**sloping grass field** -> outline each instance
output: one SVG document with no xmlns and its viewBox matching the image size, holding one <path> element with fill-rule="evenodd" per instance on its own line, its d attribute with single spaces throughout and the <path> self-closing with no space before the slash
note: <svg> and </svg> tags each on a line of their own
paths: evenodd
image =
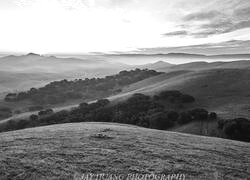
<svg viewBox="0 0 250 180">
<path fill-rule="evenodd" d="M 113 173 L 117 174 L 140 173 L 166 173 L 164 174 L 180 173 L 185 175 L 185 179 L 209 180 L 222 179 L 243 179 L 247 180 L 250 176 L 250 144 L 242 142 L 216 138 L 198 136 L 172 132 L 142 128 L 134 126 L 111 123 L 85 123 L 81 123 L 54 125 L 2 133 L 0 135 L 0 179 L 22 180 L 39 179 L 73 179 L 74 175 L 85 173 Z"/>
</svg>

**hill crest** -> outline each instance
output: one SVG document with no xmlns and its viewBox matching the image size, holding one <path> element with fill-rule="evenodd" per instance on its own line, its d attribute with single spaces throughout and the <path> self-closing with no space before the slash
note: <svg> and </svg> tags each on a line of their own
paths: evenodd
<svg viewBox="0 0 250 180">
<path fill-rule="evenodd" d="M 57 179 L 60 173 L 60 179 L 71 179 L 76 174 L 80 174 L 84 172 L 98 173 L 103 172 L 127 174 L 130 173 L 153 173 L 157 174 L 161 173 L 170 174 L 174 173 L 185 174 L 186 179 L 202 179 L 215 180 L 215 175 L 229 179 L 245 179 L 249 174 L 248 163 L 247 159 L 250 159 L 249 148 L 249 144 L 241 142 L 216 138 L 205 137 L 136 127 L 122 124 L 106 123 L 76 123 L 47 126 L 4 133 L 0 133 L 0 145 L 8 144 L 8 149 L 4 146 L 0 147 L 2 157 L 0 160 L 0 178 L 3 179 L 17 177 L 21 179 L 31 179 L 35 176 L 39 179 Z M 26 151 L 28 146 L 30 151 Z M 44 157 L 47 157 L 45 161 Z M 36 161 L 33 161 L 35 157 Z"/>
</svg>

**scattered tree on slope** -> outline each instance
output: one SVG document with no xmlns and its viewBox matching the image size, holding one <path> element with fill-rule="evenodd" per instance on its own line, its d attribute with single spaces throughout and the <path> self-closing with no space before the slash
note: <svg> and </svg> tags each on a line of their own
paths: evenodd
<svg viewBox="0 0 250 180">
<path fill-rule="evenodd" d="M 88 99 L 95 98 L 93 99 L 103 98 L 114 93 L 120 92 L 120 89 L 124 86 L 140 81 L 147 78 L 161 74 L 161 73 L 153 70 L 143 69 L 144 70 L 136 69 L 129 71 L 121 71 L 119 74 L 111 76 L 107 76 L 104 78 L 93 78 L 91 79 L 87 78 L 83 80 L 81 79 L 76 79 L 71 81 L 65 80 L 52 82 L 43 87 L 37 89 L 33 88 L 26 92 L 21 92 L 17 94 L 13 93 L 6 95 L 5 100 L 11 102 L 15 101 L 30 100 L 34 103 L 40 105 L 56 104 L 64 102 L 71 99 Z"/>
</svg>

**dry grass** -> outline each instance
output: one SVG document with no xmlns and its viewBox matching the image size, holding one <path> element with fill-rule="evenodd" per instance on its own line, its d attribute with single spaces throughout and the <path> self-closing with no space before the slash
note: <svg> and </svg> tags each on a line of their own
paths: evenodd
<svg viewBox="0 0 250 180">
<path fill-rule="evenodd" d="M 215 179 L 214 174 L 215 172 L 227 179 L 247 179 L 250 175 L 250 144 L 246 143 L 216 138 L 203 137 L 178 133 L 148 129 L 127 125 L 104 123 L 76 123 L 72 124 L 65 124 L 35 128 L 4 133 L 0 133 L 0 180 L 11 179 L 11 180 L 20 179 L 24 180 L 35 179 L 71 179 L 75 173 L 84 173 L 88 172 L 97 173 L 144 173 L 184 173 L 187 179 Z"/>
</svg>

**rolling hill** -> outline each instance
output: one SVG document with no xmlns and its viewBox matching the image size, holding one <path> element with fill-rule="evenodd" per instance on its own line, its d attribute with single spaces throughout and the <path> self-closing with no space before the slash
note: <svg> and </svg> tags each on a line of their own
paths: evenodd
<svg viewBox="0 0 250 180">
<path fill-rule="evenodd" d="M 204 107 L 211 111 L 214 111 L 226 118 L 232 118 L 240 116 L 250 118 L 250 103 L 249 105 L 250 97 L 250 83 L 249 79 L 250 75 L 250 69 L 211 69 L 213 70 L 193 71 L 176 71 L 168 73 L 163 74 L 152 78 L 147 79 L 131 85 L 126 88 L 124 88 L 121 94 L 114 96 L 109 99 L 114 100 L 121 100 L 126 98 L 132 94 L 137 93 L 154 94 L 163 90 L 180 90 L 181 92 L 189 94 L 195 97 L 200 106 Z"/>
<path fill-rule="evenodd" d="M 152 95 L 164 90 L 179 90 L 184 93 L 194 96 L 196 100 L 195 106 L 204 108 L 211 112 L 216 112 L 221 118 L 230 119 L 241 117 L 250 118 L 250 103 L 249 105 L 250 98 L 250 80 L 249 82 L 250 73 L 250 69 L 213 69 L 215 70 L 191 71 L 175 71 L 163 74 L 143 80 L 125 87 L 119 94 L 108 97 L 108 99 L 115 103 L 126 99 L 136 93 L 142 93 Z M 175 130 L 188 133 L 193 131 L 193 126 L 188 126 L 185 128 L 175 129 Z M 64 107 L 59 108 L 60 110 L 74 108 L 74 103 L 69 106 L 65 105 Z M 18 115 L 14 118 L 21 118 L 29 116 L 32 113 Z M 211 125 L 211 127 L 217 127 L 214 121 L 215 125 Z M 200 132 L 195 130 L 196 134 L 200 134 Z M 79 104 L 75 104 L 76 107 Z M 193 106 L 189 107 L 193 109 Z"/>
<path fill-rule="evenodd" d="M 186 179 L 205 179 L 209 180 L 220 179 L 247 179 L 250 175 L 249 167 L 250 155 L 249 143 L 245 143 L 236 141 L 206 137 L 142 128 L 134 126 L 108 123 L 75 123 L 40 127 L 4 133 L 0 133 L 0 179 L 17 179 L 21 180 L 38 179 L 72 179 L 80 176 L 84 173 L 105 173 L 124 174 L 133 173 L 178 174 L 184 174 Z"/>
</svg>

